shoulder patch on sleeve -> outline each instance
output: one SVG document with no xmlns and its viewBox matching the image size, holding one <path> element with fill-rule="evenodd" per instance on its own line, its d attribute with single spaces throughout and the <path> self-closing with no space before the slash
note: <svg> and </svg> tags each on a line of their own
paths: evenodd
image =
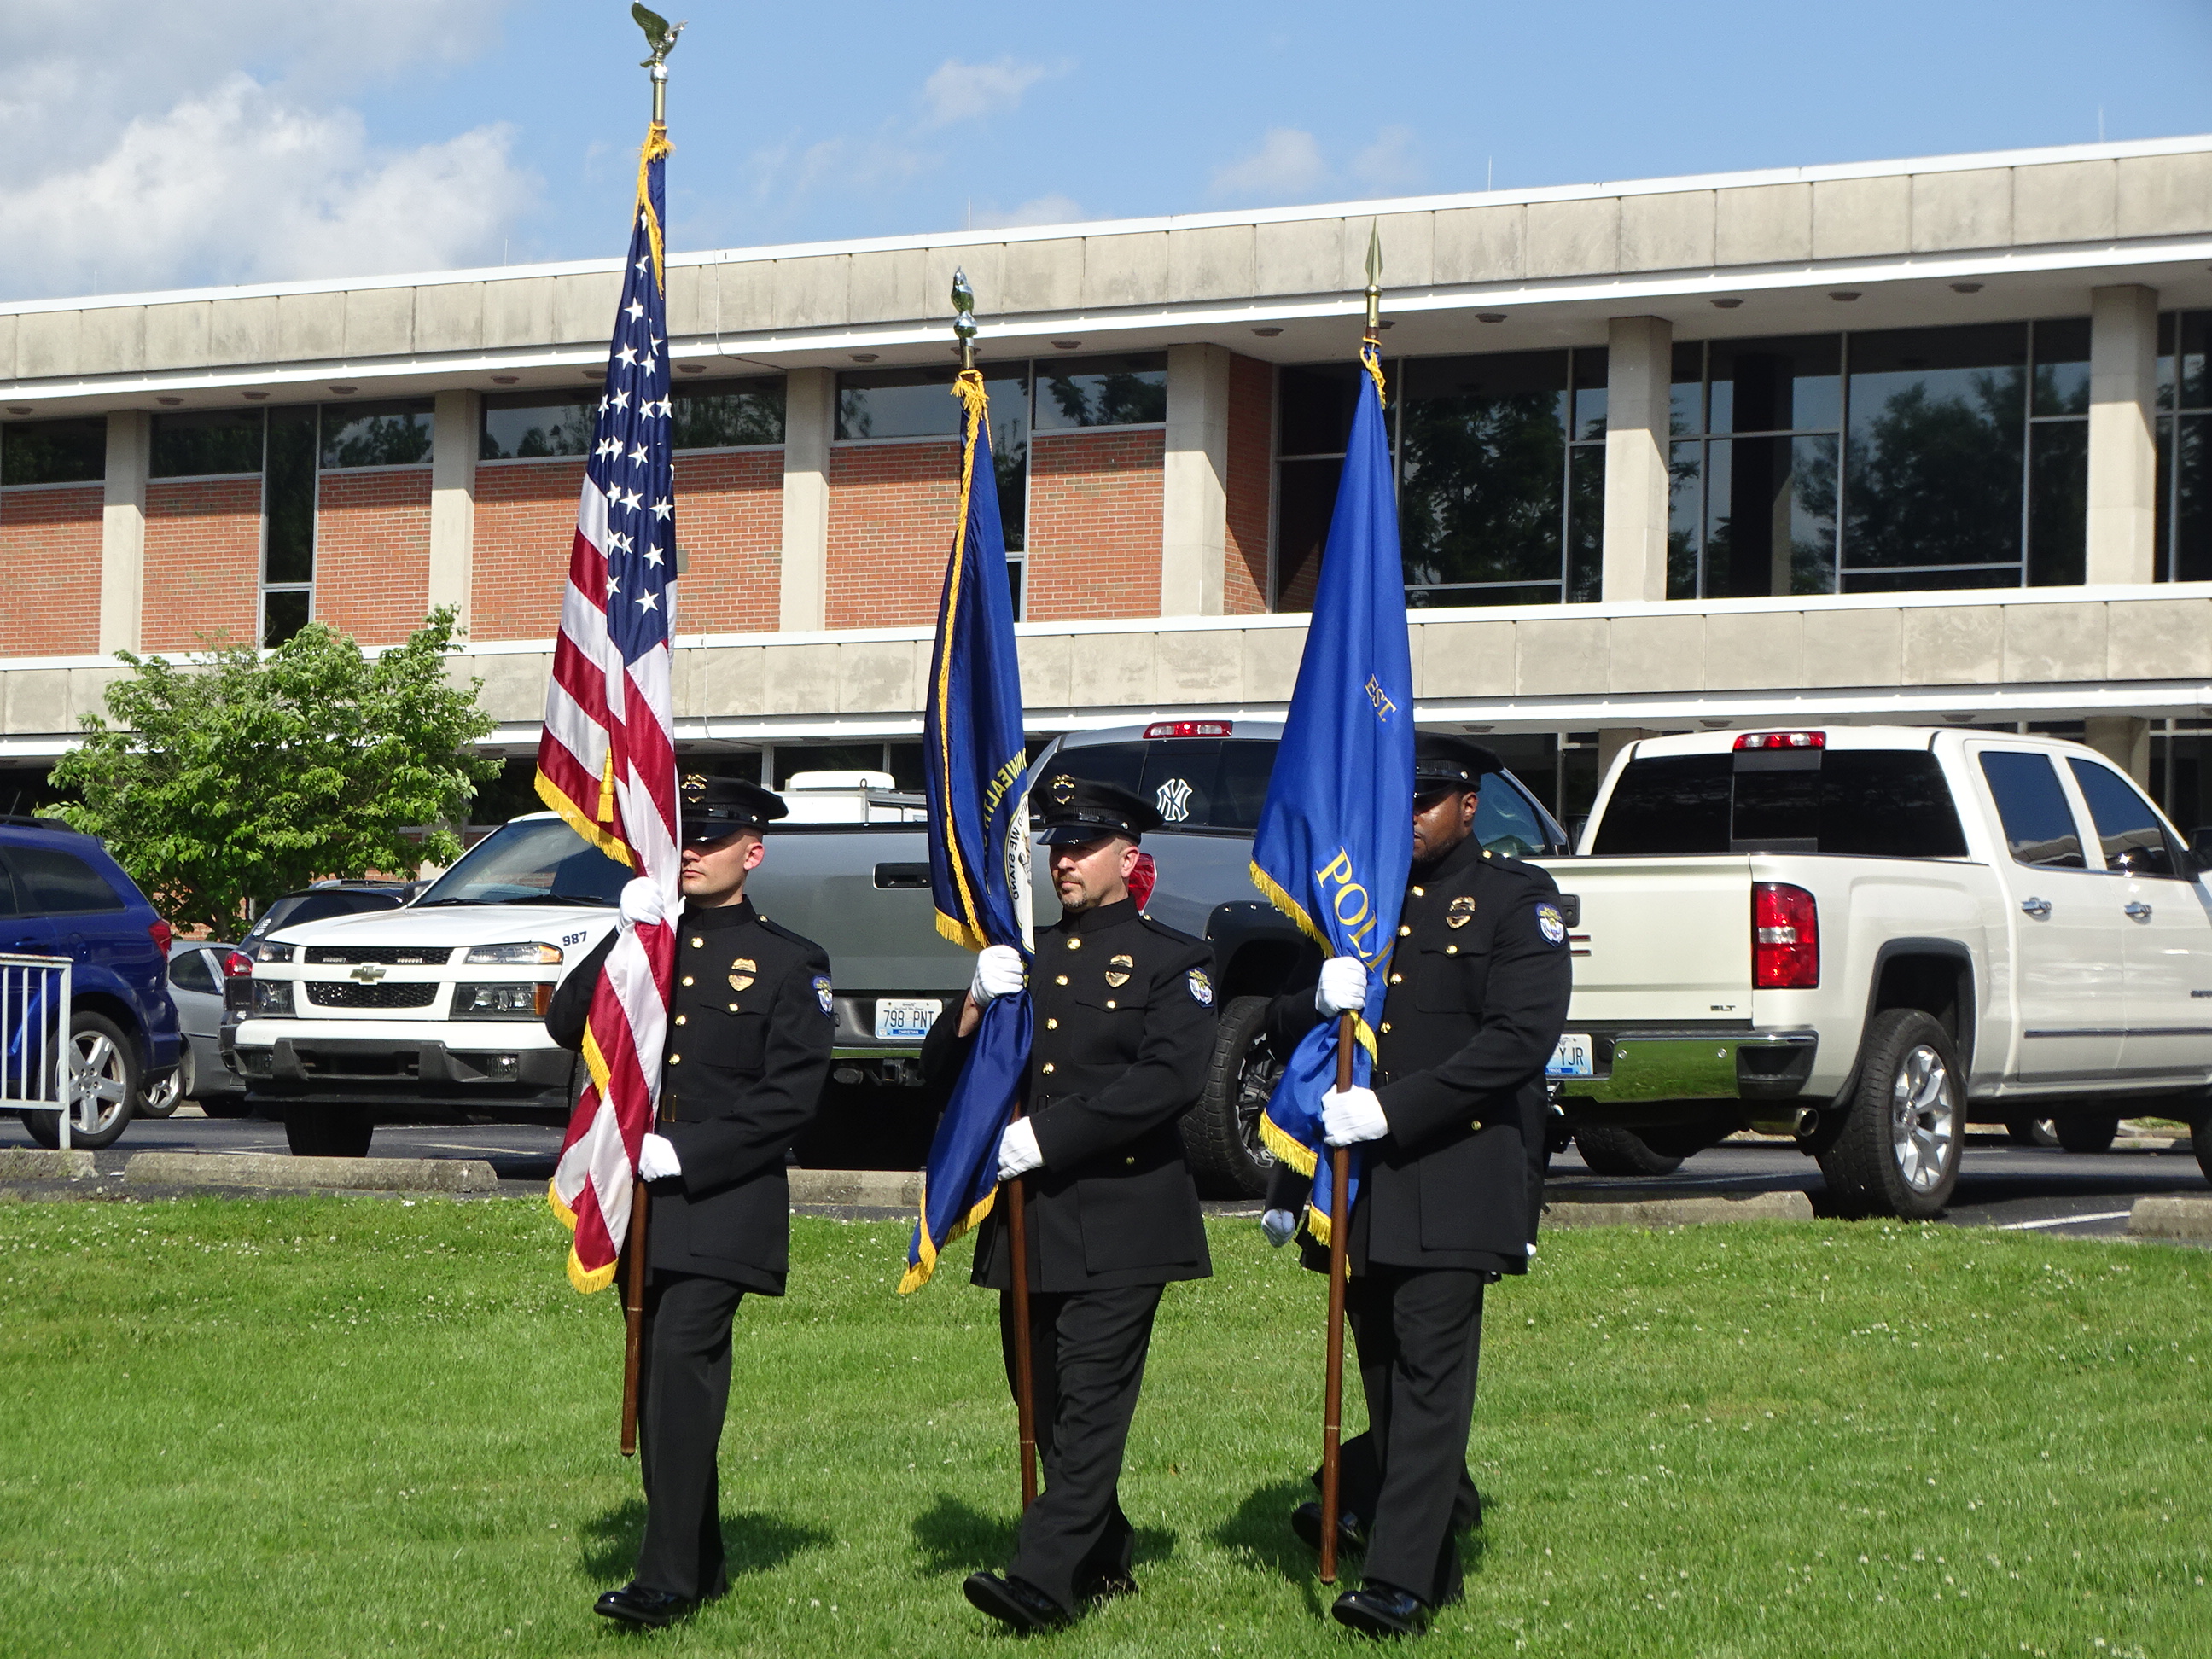
<svg viewBox="0 0 2212 1659">
<path fill-rule="evenodd" d="M 815 975 L 811 981 L 811 986 L 821 1011 L 826 1018 L 833 1013 L 832 981 L 827 975 Z"/>
<path fill-rule="evenodd" d="M 1567 931 L 1561 913 L 1556 906 L 1548 902 L 1541 902 L 1535 907 L 1535 914 L 1540 928 L 1548 943 L 1556 947 L 1565 944 Z"/>
<path fill-rule="evenodd" d="M 1214 991 L 1208 974 L 1203 969 L 1193 969 L 1187 974 L 1187 986 L 1193 1000 L 1202 1006 L 1211 1006 L 1214 1000 Z"/>
</svg>

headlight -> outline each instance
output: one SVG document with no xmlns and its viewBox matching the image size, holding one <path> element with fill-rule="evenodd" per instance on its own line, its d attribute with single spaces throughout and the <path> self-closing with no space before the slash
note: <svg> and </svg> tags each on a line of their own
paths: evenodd
<svg viewBox="0 0 2212 1659">
<path fill-rule="evenodd" d="M 292 981 L 257 979 L 250 982 L 252 994 L 251 1012 L 256 1017 L 291 1017 L 295 1014 Z"/>
<path fill-rule="evenodd" d="M 289 944 L 277 944 L 264 940 L 255 946 L 251 953 L 256 962 L 293 962 L 295 958 L 295 947 Z"/>
<path fill-rule="evenodd" d="M 456 985 L 453 994 L 450 1018 L 459 1019 L 483 1018 L 510 1018 L 535 1019 L 544 1018 L 550 1008 L 552 986 L 532 982 Z"/>
<path fill-rule="evenodd" d="M 464 959 L 466 963 L 483 965 L 550 965 L 562 963 L 564 954 L 559 946 L 548 943 L 532 942 L 483 945 L 470 948 Z"/>
</svg>

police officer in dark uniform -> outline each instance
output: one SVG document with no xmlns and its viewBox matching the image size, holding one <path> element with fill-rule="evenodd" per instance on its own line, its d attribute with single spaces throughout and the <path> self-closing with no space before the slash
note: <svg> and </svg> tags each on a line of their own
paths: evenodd
<svg viewBox="0 0 2212 1659">
<path fill-rule="evenodd" d="M 788 810 L 774 793 L 748 782 L 691 775 L 681 787 L 682 872 L 673 994 L 656 1127 L 641 1146 L 639 1172 L 649 1183 L 647 1296 L 639 1389 L 640 1453 L 648 1516 L 633 1583 L 599 1597 L 597 1613 L 632 1626 L 659 1627 L 727 1590 L 718 1503 L 717 1458 L 728 1397 L 732 1320 L 743 1294 L 782 1295 L 788 1262 L 787 1149 L 814 1114 L 832 1056 L 831 981 L 823 948 L 762 917 L 743 893 L 747 875 L 763 858 L 763 830 Z M 557 1043 L 580 1049 L 592 991 L 617 936 L 611 933 L 558 987 L 545 1024 Z M 627 929 L 665 919 L 659 890 L 641 878 L 623 890 L 620 926 Z"/>
<path fill-rule="evenodd" d="M 1030 988 L 1036 1022 L 1027 1080 L 1028 1114 L 1005 1131 L 999 1158 L 1001 1181 L 1026 1176 L 1035 1425 L 1045 1488 L 1024 1516 L 1006 1576 L 978 1571 L 963 1587 L 973 1605 L 1017 1632 L 1063 1626 L 1085 1604 L 1132 1591 L 1133 1528 L 1118 1504 L 1117 1480 L 1164 1284 L 1211 1273 L 1196 1188 L 1186 1164 L 1177 1121 L 1199 1096 L 1217 1026 L 1209 945 L 1143 915 L 1127 891 L 1140 835 L 1162 821 L 1140 799 L 1115 787 L 1058 775 L 1043 787 L 1042 825 L 1062 918 L 1037 938 Z M 1022 987 L 1020 953 L 1003 945 L 981 951 L 968 1003 L 935 1025 L 923 1049 L 926 1072 L 941 1079 L 952 1073 L 988 1000 Z M 973 1282 L 1004 1291 L 1011 1287 L 1010 1254 L 1001 1202 L 980 1230 Z M 1010 1384 L 1016 1374 L 1012 1297 L 1000 1302 L 1002 1341 Z"/>
<path fill-rule="evenodd" d="M 1566 1017 L 1571 976 L 1567 932 L 1553 878 L 1541 869 L 1489 854 L 1473 836 L 1481 776 L 1503 769 L 1492 750 L 1459 737 L 1424 733 L 1417 738 L 1413 861 L 1383 1006 L 1371 1020 L 1380 1049 L 1373 1087 L 1325 1097 L 1324 1130 L 1331 1145 L 1358 1144 L 1365 1159 L 1346 1240 L 1352 1279 L 1346 1294 L 1370 1428 L 1342 1445 L 1339 1551 L 1365 1551 L 1362 1588 L 1340 1595 L 1331 1610 L 1340 1622 L 1370 1635 L 1407 1635 L 1424 1630 L 1433 1610 L 1462 1596 L 1458 1531 L 1480 1521 L 1480 1504 L 1465 1459 L 1475 1385 L 1484 1288 L 1503 1274 L 1524 1273 L 1534 1249 L 1547 1148 L 1546 1067 Z M 1356 957 L 1324 963 L 1317 986 L 1279 996 L 1270 1009 L 1272 1031 L 1283 1053 L 1317 1021 L 1364 1006 L 1369 971 Z M 1307 1183 L 1285 1166 L 1272 1184 L 1266 1226 L 1274 1243 L 1291 1236 Z M 1311 1547 L 1320 1545 L 1321 1506 L 1308 1503 L 1293 1514 L 1292 1526 Z M 1325 1273 L 1328 1252 L 1307 1238 L 1304 1265 Z"/>
</svg>

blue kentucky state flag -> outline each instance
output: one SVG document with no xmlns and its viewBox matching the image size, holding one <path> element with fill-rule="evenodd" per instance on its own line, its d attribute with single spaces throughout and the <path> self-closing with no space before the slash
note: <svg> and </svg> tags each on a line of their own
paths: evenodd
<svg viewBox="0 0 2212 1659">
<path fill-rule="evenodd" d="M 1011 944 L 1030 956 L 1027 759 L 1010 591 L 982 379 L 969 369 L 955 383 L 965 410 L 962 522 L 955 536 L 942 592 L 925 719 L 926 781 L 932 883 L 939 933 L 972 950 Z M 927 1281 L 944 1248 L 988 1215 L 996 1195 L 999 1142 L 1023 1085 L 1031 1041 L 1032 1005 L 1026 992 L 988 1003 L 933 1140 L 925 1168 L 921 1211 L 900 1291 L 908 1293 Z M 958 1018 L 957 999 L 943 1018 Z"/>
<path fill-rule="evenodd" d="M 1379 356 L 1371 343 L 1362 349 L 1363 378 L 1294 692 L 1255 839 L 1251 872 L 1255 884 L 1331 956 L 1358 956 L 1370 969 L 1366 1010 L 1379 1013 L 1410 862 L 1414 734 L 1410 654 L 1392 472 L 1386 443 Z M 1322 1153 L 1322 1097 L 1335 1085 L 1339 1022 L 1330 1018 L 1310 1030 L 1291 1055 L 1261 1125 L 1265 1140 L 1277 1156 L 1313 1177 L 1307 1230 L 1326 1243 L 1332 1206 L 1330 1161 Z M 1364 1087 L 1371 1075 L 1372 1029 L 1360 1020 L 1352 1074 Z M 1356 1194 L 1359 1162 L 1355 1151 L 1344 1213 Z"/>
</svg>

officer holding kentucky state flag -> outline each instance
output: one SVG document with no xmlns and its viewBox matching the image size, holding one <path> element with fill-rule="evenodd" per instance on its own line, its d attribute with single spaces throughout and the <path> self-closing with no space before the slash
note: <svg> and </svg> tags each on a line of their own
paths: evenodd
<svg viewBox="0 0 2212 1659">
<path fill-rule="evenodd" d="M 763 860 L 764 828 L 788 811 L 778 795 L 753 783 L 690 775 L 679 788 L 683 910 L 678 923 L 671 1014 L 655 1131 L 643 1139 L 637 1167 L 650 1192 L 646 1245 L 648 1275 L 639 1394 L 641 1463 L 648 1513 L 633 1583 L 599 1596 L 594 1611 L 623 1625 L 662 1626 L 726 1590 L 716 1462 L 730 1389 L 732 1319 L 744 1293 L 782 1296 L 787 1274 L 789 1217 L 787 1152 L 815 1112 L 832 1056 L 833 1005 L 828 958 L 822 947 L 762 917 L 744 894 L 747 876 Z M 612 933 L 560 983 L 545 1022 L 555 1042 L 580 1047 L 593 988 L 617 935 Z M 659 889 L 640 878 L 623 890 L 620 927 L 650 925 L 664 916 Z"/>
<path fill-rule="evenodd" d="M 1051 878 L 1064 914 L 1036 939 L 1026 1114 L 1004 1130 L 997 1164 L 1001 1182 L 1028 1176 L 1027 1224 L 1034 1415 L 1045 1487 L 1021 1518 L 1015 1555 L 1005 1576 L 978 1571 L 963 1586 L 971 1603 L 1016 1632 L 1066 1625 L 1085 1605 L 1132 1592 L 1133 1529 L 1118 1501 L 1118 1478 L 1164 1284 L 1211 1274 L 1200 1209 L 1176 1121 L 1200 1095 L 1217 1027 L 1210 946 L 1145 916 L 1127 893 L 1141 833 L 1162 821 L 1142 799 L 1118 787 L 1059 775 L 1039 790 Z M 923 1048 L 926 1073 L 951 1073 L 987 1002 L 1021 989 L 1024 963 L 1011 945 L 982 950 L 969 995 L 957 1015 L 939 1020 Z M 973 1282 L 1007 1291 L 1011 1275 L 1004 1204 L 994 1207 L 978 1235 Z M 1012 1296 L 1001 1297 L 1001 1331 L 1010 1383 L 1016 1375 Z"/>
<path fill-rule="evenodd" d="M 1571 957 L 1555 883 L 1541 868 L 1490 854 L 1474 836 L 1481 776 L 1503 769 L 1496 754 L 1463 738 L 1420 732 L 1415 740 L 1413 859 L 1379 1018 L 1367 1017 L 1378 1042 L 1374 1085 L 1324 1096 L 1323 1124 L 1329 1145 L 1363 1144 L 1364 1173 L 1349 1220 L 1347 1304 L 1369 1413 L 1369 1430 L 1343 1444 L 1339 1553 L 1365 1551 L 1362 1587 L 1339 1598 L 1336 1617 L 1370 1635 L 1411 1634 L 1462 1593 L 1457 1532 L 1480 1522 L 1480 1502 L 1466 1464 L 1485 1286 L 1525 1269 L 1534 1248 L 1546 1154 L 1546 1068 L 1567 1015 Z M 1369 966 L 1347 956 L 1323 963 L 1317 984 L 1279 996 L 1269 1012 L 1273 1041 L 1284 1054 L 1316 1023 L 1365 1005 Z M 1286 1164 L 1278 1169 L 1264 1224 L 1277 1244 L 1292 1236 L 1307 1182 Z M 1294 1511 L 1291 1526 L 1310 1547 L 1320 1547 L 1321 1504 L 1309 1502 Z M 1307 1239 L 1304 1264 L 1326 1273 L 1328 1252 Z"/>
</svg>

